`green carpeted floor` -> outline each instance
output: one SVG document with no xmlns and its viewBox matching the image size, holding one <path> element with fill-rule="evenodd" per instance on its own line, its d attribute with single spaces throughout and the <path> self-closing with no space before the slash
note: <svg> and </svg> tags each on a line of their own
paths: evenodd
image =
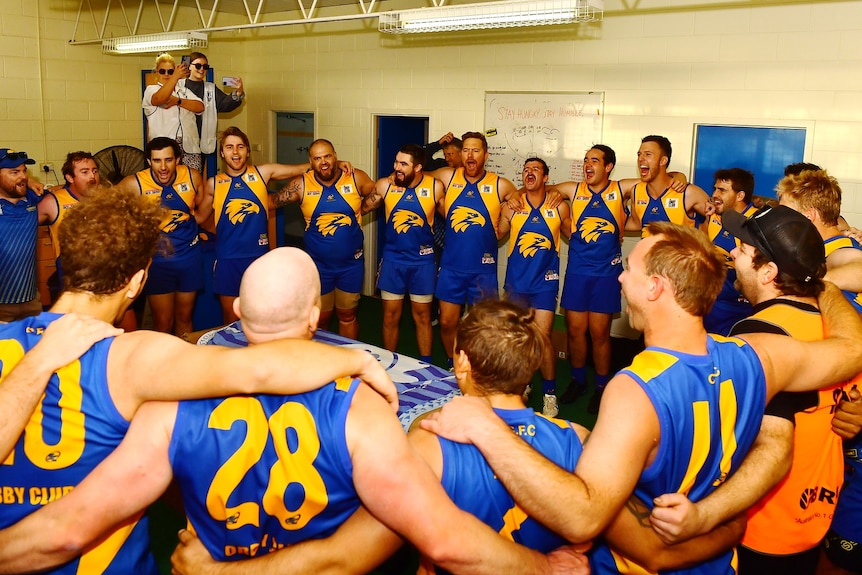
<svg viewBox="0 0 862 575">
<path fill-rule="evenodd" d="M 150 510 L 150 528 L 154 553 L 164 574 L 170 574 L 170 556 L 177 542 L 176 532 L 186 525 L 183 516 L 160 500 Z M 379 298 L 363 297 L 359 306 L 360 340 L 382 347 L 382 306 Z M 574 403 L 566 405 L 561 404 L 558 417 L 570 420 L 590 428 L 594 425 L 596 416 L 586 412 L 592 389 Z M 416 556 L 411 550 L 406 549 L 394 557 L 377 571 L 380 575 L 396 575 L 416 573 Z M 400 340 L 397 352 L 418 358 L 413 320 L 408 305 L 404 310 L 400 325 Z M 638 349 L 638 342 L 614 339 L 613 371 L 626 365 Z M 570 373 L 567 361 L 557 360 L 557 394 L 562 395 L 569 383 Z M 528 404 L 539 412 L 542 408 L 541 379 L 537 372 L 533 380 L 533 390 Z M 433 359 L 435 364 L 445 366 L 446 356 L 439 338 L 439 327 L 434 327 Z M 557 316 L 556 329 L 565 330 L 562 318 Z M 337 325 L 334 318 L 330 330 L 337 331 Z"/>
</svg>

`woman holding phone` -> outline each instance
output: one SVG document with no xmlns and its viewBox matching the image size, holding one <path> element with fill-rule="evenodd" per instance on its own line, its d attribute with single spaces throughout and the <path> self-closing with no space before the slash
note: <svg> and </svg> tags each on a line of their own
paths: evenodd
<svg viewBox="0 0 862 575">
<path fill-rule="evenodd" d="M 186 149 L 183 158 L 183 163 L 195 165 L 189 162 L 198 162 L 198 167 L 203 165 L 201 154 L 209 154 L 214 152 L 216 148 L 216 130 L 218 113 L 225 113 L 233 111 L 241 105 L 245 96 L 242 79 L 237 76 L 222 76 L 222 84 L 227 87 L 235 88 L 230 94 L 226 94 L 213 83 L 206 81 L 206 75 L 210 68 L 206 55 L 199 52 L 192 52 L 189 56 L 190 62 L 189 77 L 179 83 L 204 102 L 204 112 L 195 118 L 200 142 L 200 151 L 195 158 L 186 158 L 191 155 Z M 203 172 L 203 168 L 197 167 Z"/>
<path fill-rule="evenodd" d="M 163 136 L 175 140 L 181 147 L 185 158 L 185 154 L 196 154 L 200 159 L 200 138 L 195 117 L 204 111 L 204 102 L 184 85 L 184 79 L 189 76 L 189 66 L 182 62 L 178 67 L 170 54 L 165 53 L 158 55 L 153 72 L 157 75 L 158 82 L 145 88 L 142 104 L 148 123 L 147 141 Z M 201 166 L 189 165 L 199 170 Z"/>
</svg>

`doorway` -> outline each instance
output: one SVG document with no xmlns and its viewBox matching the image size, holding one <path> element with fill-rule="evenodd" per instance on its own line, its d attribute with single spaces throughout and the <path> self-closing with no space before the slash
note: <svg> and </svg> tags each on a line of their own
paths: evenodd
<svg viewBox="0 0 862 575">
<path fill-rule="evenodd" d="M 276 162 L 283 164 L 300 164 L 308 161 L 308 152 L 310 145 L 314 140 L 314 114 L 305 112 L 276 112 Z M 283 230 L 278 244 L 302 248 L 305 223 L 298 203 L 293 203 L 285 206 L 277 215 L 276 230 Z"/>
</svg>

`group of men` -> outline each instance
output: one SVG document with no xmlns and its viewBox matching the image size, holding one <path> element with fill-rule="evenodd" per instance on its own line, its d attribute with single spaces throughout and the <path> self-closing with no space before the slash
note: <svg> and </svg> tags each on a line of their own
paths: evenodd
<svg viewBox="0 0 862 575">
<path fill-rule="evenodd" d="M 246 134 L 232 127 L 220 140 L 226 170 L 206 182 L 178 165 L 175 147 L 148 148 L 151 169 L 131 177 L 112 197 L 98 192 L 69 210 L 57 226 L 65 287 L 51 312 L 0 327 L 8 355 L 2 363 L 0 450 L 8 464 L 0 467 L 6 513 L 0 515 L 0 573 L 56 567 L 91 572 L 153 572 L 140 513 L 176 475 L 199 540 L 184 533 L 178 564 L 256 557 L 229 565 L 238 573 L 290 564 L 293 570 L 368 570 L 401 544 L 390 528 L 416 544 L 432 565 L 456 572 L 534 572 L 585 568 L 586 559 L 571 549 L 544 557 L 504 541 L 510 539 L 546 552 L 562 541 L 582 543 L 605 533 L 589 557 L 594 573 L 685 568 L 692 573 L 777 572 L 810 573 L 840 494 L 841 445 L 830 425 L 849 438 L 859 432 L 858 415 L 846 415 L 852 377 L 862 371 L 862 321 L 845 299 L 859 303 L 859 245 L 837 231 L 841 187 L 822 170 L 806 170 L 779 183 L 779 207 L 751 212 L 749 178 L 740 169 L 717 172 L 712 201 L 703 202 L 700 188 L 674 189 L 667 173 L 670 145 L 646 137 L 639 152 L 640 180 L 610 181 L 614 150 L 597 145 L 585 155 L 585 182 L 553 186 L 572 202 L 555 204 L 545 163 L 536 157 L 525 161 L 522 190 L 483 169 L 488 149 L 481 133 L 462 136 L 462 165 L 424 174 L 422 148 L 407 145 L 397 153 L 393 176 L 376 181 L 338 160 L 331 142 L 316 140 L 305 166 L 251 165 Z M 409 291 L 415 316 L 430 320 L 430 294 L 440 298 L 442 337 L 464 395 L 421 424 L 426 430 L 475 447 L 462 447 L 419 430 L 407 442 L 381 400 L 355 381 L 337 380 L 321 389 L 304 393 L 341 375 L 360 374 L 390 391 L 369 359 L 304 342 L 331 307 L 347 331 L 355 326 L 355 273 L 362 268 L 360 214 L 382 204 L 388 231 L 379 283 L 386 300 L 398 305 Z M 245 351 L 204 351 L 151 332 L 119 335 L 104 324 L 70 315 L 74 311 L 115 323 L 142 289 L 160 237 L 212 211 L 230 241 L 218 255 L 217 282 L 254 346 Z M 521 396 L 536 367 L 548 378 L 548 320 L 557 305 L 560 234 L 572 236 L 563 299 L 571 328 L 591 332 L 614 313 L 608 292 L 625 295 L 630 322 L 645 334 L 646 350 L 606 386 L 591 440 L 583 445 L 584 430 L 524 412 Z M 300 201 L 312 238 L 308 252 L 269 250 L 265 222 L 268 209 L 288 201 Z M 26 155 L 4 150 L 2 214 L 40 220 L 41 203 L 26 190 Z M 736 338 L 708 337 L 703 320 L 730 287 L 756 306 L 754 319 L 736 324 Z M 828 538 L 832 564 L 854 566 L 852 520 L 859 511 L 851 508 Z M 496 241 L 511 233 L 505 292 L 524 307 L 481 301 L 497 293 Z M 623 270 L 619 246 L 627 199 L 645 231 Z M 439 278 L 435 274 L 432 226 L 436 212 L 445 218 L 446 238 Z M 751 525 L 738 555 L 732 549 L 741 532 L 735 516 L 770 494 L 750 512 Z M 147 404 L 147 400 L 175 400 L 253 392 L 295 394 Z M 148 196 L 165 196 L 168 187 L 177 197 L 169 217 Z M 280 193 L 266 194 L 269 179 L 291 179 Z M 499 537 L 453 505 L 449 498 L 505 536 Z M 694 228 L 696 212 L 709 218 L 705 234 Z M 827 272 L 846 294 L 823 288 Z M 826 392 L 790 397 L 780 394 L 828 387 Z M 809 471 L 812 449 L 825 463 Z M 730 262 L 737 276 L 731 287 L 724 278 Z M 791 448 L 790 478 L 770 491 L 785 473 Z M 462 304 L 475 304 L 462 319 Z"/>
</svg>

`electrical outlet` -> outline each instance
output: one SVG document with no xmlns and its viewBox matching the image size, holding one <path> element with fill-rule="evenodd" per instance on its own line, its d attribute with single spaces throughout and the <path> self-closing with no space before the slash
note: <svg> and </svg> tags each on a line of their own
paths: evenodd
<svg viewBox="0 0 862 575">
<path fill-rule="evenodd" d="M 46 162 L 41 165 L 43 173 L 47 174 L 53 172 L 54 168 L 53 163 L 47 162 Z"/>
</svg>

